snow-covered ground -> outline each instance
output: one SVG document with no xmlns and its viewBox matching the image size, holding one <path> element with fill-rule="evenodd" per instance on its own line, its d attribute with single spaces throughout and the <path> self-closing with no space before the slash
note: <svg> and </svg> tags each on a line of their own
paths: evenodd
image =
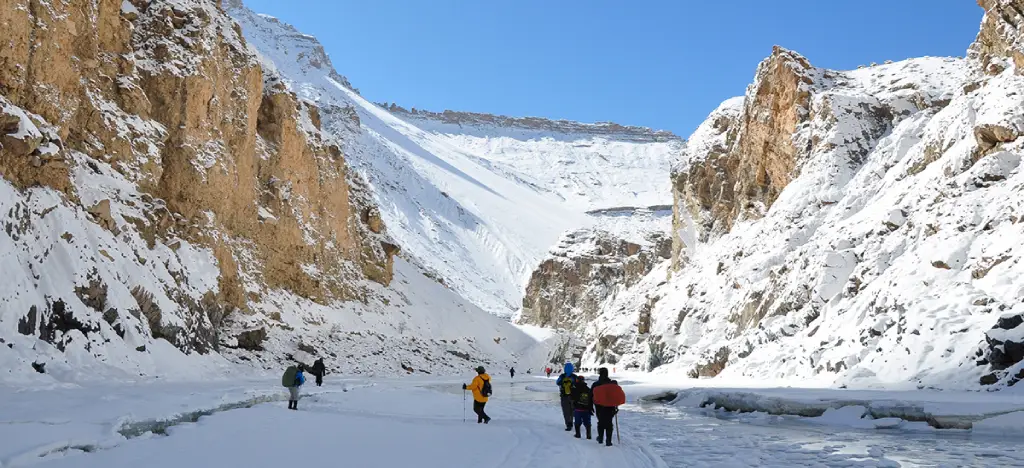
<svg viewBox="0 0 1024 468">
<path fill-rule="evenodd" d="M 493 371 L 495 394 L 486 409 L 493 419 L 490 425 L 476 425 L 470 415 L 457 379 L 354 379 L 328 378 L 323 387 L 305 386 L 299 412 L 285 410 L 285 393 L 272 374 L 257 380 L 221 380 L 135 384 L 116 383 L 39 391 L 5 388 L 0 420 L 0 466 L 149 467 L 208 466 L 276 466 L 287 463 L 344 464 L 348 466 L 424 466 L 532 467 L 563 466 L 565 460 L 592 467 L 744 466 L 1024 466 L 1024 455 L 1012 450 L 1021 433 L 995 434 L 990 430 L 940 430 L 888 420 L 882 425 L 852 424 L 857 408 L 845 407 L 815 419 L 758 412 L 740 414 L 683 404 L 635 403 L 636 397 L 655 393 L 668 382 L 644 380 L 647 375 L 618 375 L 632 401 L 619 415 L 622 441 L 612 448 L 573 438 L 562 430 L 555 386 L 550 379 L 520 374 L 513 383 L 502 371 Z M 832 397 L 882 401 L 901 397 L 985 405 L 998 411 L 1024 407 L 1024 396 L 984 393 L 867 393 L 830 390 Z M 747 393 L 809 401 L 821 400 L 826 390 L 745 389 Z"/>
<path fill-rule="evenodd" d="M 0 334 L 0 384 L 41 386 L 50 387 L 110 380 L 187 379 L 200 375 L 253 372 L 253 368 L 274 368 L 280 361 L 312 363 L 317 356 L 326 357 L 332 370 L 348 374 L 377 375 L 405 374 L 410 368 L 419 373 L 450 374 L 479 364 L 541 366 L 547 362 L 562 338 L 553 332 L 540 334 L 540 339 L 535 339 L 506 321 L 484 312 L 448 289 L 425 277 L 403 259 L 395 262 L 395 278 L 391 287 L 373 286 L 378 296 L 367 304 L 353 302 L 325 305 L 306 300 L 300 301 L 284 294 L 270 296 L 266 308 L 279 313 L 279 323 L 256 315 L 235 318 L 240 329 L 281 328 L 293 331 L 294 335 L 270 333 L 261 344 L 261 350 L 222 349 L 221 354 L 185 355 L 165 340 L 145 337 L 129 346 L 117 338 L 106 322 L 96 321 L 98 332 L 88 334 L 93 341 L 60 349 L 36 336 L 17 333 Z M 32 364 L 45 366 L 44 372 L 32 372 Z"/>
</svg>

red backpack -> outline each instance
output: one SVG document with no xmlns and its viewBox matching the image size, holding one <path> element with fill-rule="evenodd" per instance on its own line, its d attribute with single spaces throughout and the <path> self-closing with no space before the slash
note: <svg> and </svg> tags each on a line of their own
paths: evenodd
<svg viewBox="0 0 1024 468">
<path fill-rule="evenodd" d="M 599 386 L 593 390 L 593 395 L 594 403 L 600 406 L 609 407 L 617 407 L 626 403 L 626 399 L 623 389 L 614 381 Z"/>
</svg>

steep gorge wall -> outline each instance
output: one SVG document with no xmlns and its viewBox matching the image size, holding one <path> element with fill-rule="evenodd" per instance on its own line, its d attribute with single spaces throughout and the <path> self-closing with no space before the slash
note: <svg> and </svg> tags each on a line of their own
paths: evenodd
<svg viewBox="0 0 1024 468">
<path fill-rule="evenodd" d="M 835 384 L 976 387 L 980 384 L 1013 384 L 1023 378 L 1024 306 L 1020 236 L 1022 130 L 1020 56 L 1022 4 L 1017 0 L 980 1 L 986 12 L 979 34 L 966 59 L 922 58 L 846 71 L 820 70 L 795 53 L 777 47 L 760 66 L 744 97 L 724 102 L 691 137 L 681 160 L 673 167 L 673 258 L 604 305 L 594 321 L 597 332 L 584 357 L 584 363 L 616 362 L 621 366 L 703 376 L 816 379 Z M 628 346 L 607 348 L 604 335 Z M 650 319 L 642 331 L 633 324 Z"/>
<path fill-rule="evenodd" d="M 587 326 L 596 316 L 603 302 L 613 295 L 618 289 L 630 287 L 650 272 L 654 265 L 669 258 L 670 242 L 667 236 L 657 233 L 651 235 L 647 242 L 641 244 L 622 239 L 606 231 L 582 229 L 565 234 L 551 253 L 533 272 L 527 284 L 521 313 L 517 322 L 552 328 L 566 329 L 583 334 Z"/>
<path fill-rule="evenodd" d="M 673 194 L 677 206 L 685 207 L 693 217 L 700 217 L 699 229 L 706 240 L 710 234 L 728 232 L 737 218 L 755 218 L 763 215 L 796 174 L 798 151 L 794 137 L 799 126 L 806 124 L 810 116 L 810 100 L 815 71 L 804 57 L 776 46 L 771 56 L 760 64 L 740 114 L 716 116 L 710 127 L 724 135 L 724 141 L 710 148 L 697 148 L 705 152 L 700 159 L 692 158 L 673 171 Z M 678 232 L 680 225 L 678 218 L 673 229 Z M 676 252 L 680 248 L 677 239 Z"/>
<path fill-rule="evenodd" d="M 92 2 L 50 2 L 39 0 L 13 0 L 0 9 L 0 26 L 11 39 L 0 51 L 0 173 L 10 186 L 2 206 L 6 230 L 3 251 L 14 253 L 4 271 L 24 272 L 4 300 L 2 321 L 17 321 L 22 335 L 36 335 L 63 348 L 76 340 L 94 344 L 133 327 L 140 349 L 149 338 L 166 338 L 185 352 L 214 350 L 228 337 L 219 336 L 223 323 L 266 311 L 266 307 L 253 308 L 277 290 L 322 303 L 366 298 L 366 278 L 386 286 L 392 278 L 392 258 L 398 247 L 389 241 L 364 185 L 347 168 L 339 146 L 320 133 L 317 108 L 299 99 L 261 66 L 247 48 L 237 26 L 214 0 L 99 0 Z M 59 333 L 47 332 L 58 322 Z"/>
</svg>

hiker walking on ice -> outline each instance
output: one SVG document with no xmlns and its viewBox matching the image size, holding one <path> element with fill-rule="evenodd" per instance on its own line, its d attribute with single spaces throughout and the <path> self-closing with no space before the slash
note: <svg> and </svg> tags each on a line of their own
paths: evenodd
<svg viewBox="0 0 1024 468">
<path fill-rule="evenodd" d="M 572 389 L 574 381 L 574 375 L 573 377 L 574 368 L 571 363 L 566 363 L 563 368 L 564 372 L 556 380 L 556 384 L 559 388 L 560 401 L 565 427 L 565 431 L 571 431 L 573 422 L 573 412 Z"/>
<path fill-rule="evenodd" d="M 326 371 L 324 363 L 322 358 L 318 358 L 314 363 L 312 367 L 312 372 L 315 377 L 315 382 L 318 387 L 322 386 L 324 376 Z"/>
<path fill-rule="evenodd" d="M 473 411 L 478 415 L 478 424 L 481 423 L 487 424 L 492 419 L 485 413 L 484 408 L 491 394 L 490 376 L 485 371 L 484 367 L 480 366 L 476 368 L 478 374 L 469 385 L 463 384 L 463 389 L 472 391 L 474 400 L 473 407 Z"/>
<path fill-rule="evenodd" d="M 302 365 L 296 366 L 289 366 L 282 377 L 282 385 L 288 389 L 289 393 L 289 404 L 288 409 L 297 410 L 297 405 L 299 398 L 299 389 L 305 382 L 305 378 L 303 374 L 304 369 Z"/>
<path fill-rule="evenodd" d="M 582 425 L 586 428 L 586 439 L 591 440 L 591 416 L 594 410 L 591 390 L 582 375 L 576 375 L 572 388 L 572 396 L 574 415 L 575 438 L 581 438 L 580 429 Z"/>
<path fill-rule="evenodd" d="M 625 403 L 625 395 L 617 381 L 609 379 L 608 369 L 603 367 L 598 370 L 599 378 L 591 388 L 597 420 L 597 442 L 612 446 L 612 436 L 614 429 L 613 421 L 618 411 L 618 406 Z"/>
<path fill-rule="evenodd" d="M 511 367 L 509 373 L 510 371 L 510 378 L 513 380 L 516 372 L 514 368 L 515 367 Z"/>
</svg>

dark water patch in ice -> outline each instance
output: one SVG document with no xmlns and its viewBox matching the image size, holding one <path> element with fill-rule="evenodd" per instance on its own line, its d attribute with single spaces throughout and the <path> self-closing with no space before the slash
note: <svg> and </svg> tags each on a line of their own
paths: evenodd
<svg viewBox="0 0 1024 468">
<path fill-rule="evenodd" d="M 182 424 L 198 422 L 200 418 L 222 412 L 252 407 L 259 404 L 285 400 L 285 396 L 280 394 L 270 394 L 258 396 L 243 400 L 225 404 L 216 407 L 185 412 L 169 418 L 127 422 L 121 424 L 117 431 L 121 435 L 127 439 L 135 438 L 148 433 L 159 435 L 166 435 L 169 428 Z"/>
</svg>

